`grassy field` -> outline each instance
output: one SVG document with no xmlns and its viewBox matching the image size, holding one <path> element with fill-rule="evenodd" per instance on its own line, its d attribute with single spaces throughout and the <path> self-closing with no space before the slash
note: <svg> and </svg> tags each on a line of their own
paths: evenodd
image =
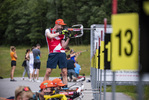
<svg viewBox="0 0 149 100">
<path fill-rule="evenodd" d="M 90 46 L 70 46 L 70 48 L 74 50 L 76 52 L 84 50 L 88 49 L 86 50 L 89 50 L 80 54 L 77 60 L 81 66 L 81 69 L 82 67 L 81 73 L 86 73 L 84 74 L 89 75 L 90 73 Z M 0 47 L 0 76 L 4 77 L 5 78 L 11 77 L 10 76 L 10 72 L 11 68 L 10 64 L 11 60 L 10 55 L 10 48 L 8 47 Z M 16 69 L 15 72 L 14 77 L 21 77 L 24 70 L 24 67 L 22 67 L 22 63 L 25 57 L 25 53 L 26 49 L 30 48 L 32 47 L 16 47 L 17 56 L 18 56 Z M 44 77 L 44 76 L 46 69 L 46 64 L 48 56 L 48 48 L 46 47 L 41 47 L 40 52 L 41 50 L 41 62 L 40 77 Z M 51 75 L 51 76 L 55 76 L 58 77 L 60 73 L 61 70 L 57 67 L 57 69 L 53 70 L 52 74 Z M 68 51 L 67 55 L 69 53 Z"/>
<path fill-rule="evenodd" d="M 88 77 L 90 74 L 90 47 L 89 45 L 87 46 L 70 46 L 70 48 L 74 50 L 76 52 L 84 50 L 88 50 L 87 52 L 83 52 L 78 58 L 77 60 L 81 66 L 82 70 L 81 69 L 81 73 L 85 73 Z M 9 47 L 0 47 L 0 76 L 1 76 L 5 78 L 9 78 L 10 76 L 10 72 L 11 68 L 10 63 L 11 62 L 10 55 L 10 51 Z M 16 47 L 16 51 L 18 56 L 16 69 L 15 72 L 14 77 L 21 77 L 24 70 L 24 67 L 21 66 L 24 59 L 26 49 L 30 48 L 32 47 Z M 131 97 L 133 99 L 131 100 L 136 100 L 137 93 L 136 86 L 116 86 L 116 91 L 118 92 L 122 92 Z M 46 63 L 48 56 L 48 51 L 47 47 L 41 47 L 41 49 L 40 49 L 42 57 L 41 58 L 41 62 L 40 77 L 44 77 L 45 72 L 46 68 Z M 145 100 L 149 100 L 149 86 L 145 86 L 145 96 L 144 94 Z M 59 77 L 60 69 L 58 68 L 54 70 L 53 71 L 51 75 L 52 76 Z M 111 86 L 107 86 L 107 92 L 111 92 Z M 26 76 L 27 78 L 27 75 Z"/>
<path fill-rule="evenodd" d="M 137 91 L 137 86 L 133 86 L 129 85 L 131 86 L 116 86 L 116 92 L 121 92 L 129 96 L 129 98 L 130 96 L 132 100 L 138 100 L 137 97 L 138 96 Z M 149 86 L 147 85 L 145 86 L 144 87 L 144 99 L 142 100 L 149 100 Z M 107 86 L 107 92 L 111 92 L 112 91 L 111 86 Z"/>
</svg>

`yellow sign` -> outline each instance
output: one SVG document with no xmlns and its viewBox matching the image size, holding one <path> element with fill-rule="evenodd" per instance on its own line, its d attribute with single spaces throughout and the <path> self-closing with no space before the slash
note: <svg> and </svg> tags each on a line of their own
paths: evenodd
<svg viewBox="0 0 149 100">
<path fill-rule="evenodd" d="M 96 49 L 96 55 L 95 53 L 96 61 L 96 69 L 98 69 L 98 62 L 99 64 L 98 59 L 98 49 Z"/>
<path fill-rule="evenodd" d="M 110 62 L 111 60 L 111 42 L 108 42 L 106 46 L 105 44 L 105 48 L 108 50 L 107 55 L 107 61 Z"/>
<path fill-rule="evenodd" d="M 122 14 L 112 15 L 112 23 L 113 33 L 111 35 L 112 50 L 112 54 L 111 67 L 113 71 L 118 70 L 137 70 L 138 68 L 138 47 L 139 41 L 138 37 L 139 33 L 138 34 L 139 28 L 139 18 L 137 13 L 132 13 L 130 14 Z"/>
<path fill-rule="evenodd" d="M 149 16 L 149 1 L 144 1 L 143 4 L 143 9 L 147 16 L 148 14 Z"/>
<path fill-rule="evenodd" d="M 101 41 L 100 52 L 100 69 L 102 69 L 103 71 L 104 67 L 104 41 Z"/>
</svg>

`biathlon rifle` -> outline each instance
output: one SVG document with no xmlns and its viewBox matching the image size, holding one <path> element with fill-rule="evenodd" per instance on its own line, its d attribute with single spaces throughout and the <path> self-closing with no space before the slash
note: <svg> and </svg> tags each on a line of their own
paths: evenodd
<svg viewBox="0 0 149 100">
<path fill-rule="evenodd" d="M 84 33 L 83 30 L 96 30 L 98 28 L 83 28 L 85 27 L 81 24 L 75 24 L 77 25 L 73 25 L 70 29 L 68 26 L 64 26 L 64 29 L 67 30 L 71 31 L 72 33 L 70 34 L 72 34 L 71 38 L 75 38 L 82 37 Z"/>
<path fill-rule="evenodd" d="M 71 36 L 72 34 L 71 38 L 76 38 L 84 36 L 83 35 L 83 25 L 81 24 L 76 24 L 78 25 L 73 25 L 72 28 L 67 27 L 69 26 L 64 26 L 64 30 L 72 31 L 71 32 Z"/>
</svg>

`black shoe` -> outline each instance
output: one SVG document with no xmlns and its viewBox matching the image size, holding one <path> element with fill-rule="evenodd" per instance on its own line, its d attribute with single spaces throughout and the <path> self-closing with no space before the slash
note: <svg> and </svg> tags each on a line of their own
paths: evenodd
<svg viewBox="0 0 149 100">
<path fill-rule="evenodd" d="M 15 79 L 11 79 L 10 81 L 15 82 L 16 80 Z"/>
</svg>

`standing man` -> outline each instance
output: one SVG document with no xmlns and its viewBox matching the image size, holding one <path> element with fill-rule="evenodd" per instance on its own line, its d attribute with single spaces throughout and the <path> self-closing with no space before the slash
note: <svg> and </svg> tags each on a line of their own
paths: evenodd
<svg viewBox="0 0 149 100">
<path fill-rule="evenodd" d="M 48 29 L 45 30 L 45 34 L 48 46 L 49 54 L 47 62 L 47 66 L 46 73 L 45 72 L 44 80 L 49 80 L 49 77 L 52 71 L 52 69 L 56 69 L 57 65 L 58 63 L 58 65 L 61 70 L 63 79 L 63 83 L 67 85 L 67 65 L 66 58 L 65 49 L 67 46 L 69 42 L 70 38 L 68 37 L 66 41 L 64 40 L 65 38 L 65 34 L 67 34 L 71 35 L 69 31 L 65 30 L 63 30 L 63 26 L 66 25 L 63 20 L 64 19 L 58 19 L 55 21 L 55 25 L 54 28 Z"/>
<path fill-rule="evenodd" d="M 34 48 L 32 52 L 33 52 L 34 59 L 34 63 L 33 76 L 33 80 L 37 82 L 40 82 L 39 77 L 39 72 L 41 63 L 40 60 L 41 55 L 40 52 L 40 44 L 37 44 L 35 48 Z M 35 69 L 37 72 L 37 80 L 35 80 Z"/>
</svg>

